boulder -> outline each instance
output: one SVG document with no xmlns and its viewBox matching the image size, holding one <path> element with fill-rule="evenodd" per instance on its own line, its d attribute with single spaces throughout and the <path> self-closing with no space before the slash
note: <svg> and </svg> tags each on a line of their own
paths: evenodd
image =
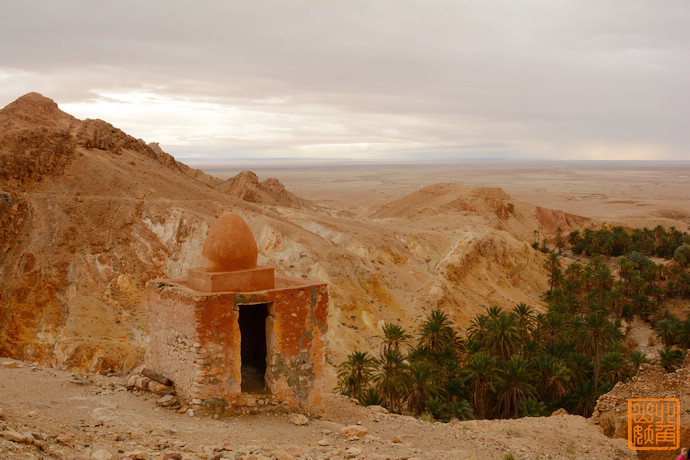
<svg viewBox="0 0 690 460">
<path fill-rule="evenodd" d="M 606 411 L 599 416 L 599 424 L 602 431 L 607 437 L 627 438 L 628 420 L 627 412 L 619 413 L 615 411 Z"/>
<path fill-rule="evenodd" d="M 352 425 L 344 427 L 340 430 L 341 436 L 348 438 L 353 437 L 362 438 L 368 434 L 368 429 L 360 425 Z"/>
<path fill-rule="evenodd" d="M 292 424 L 300 426 L 308 425 L 309 421 L 307 417 L 305 415 L 301 414 L 294 414 L 290 416 L 289 420 Z"/>
<path fill-rule="evenodd" d="M 168 394 L 159 399 L 156 403 L 158 406 L 165 407 L 169 407 L 177 403 L 177 399 L 175 396 Z"/>
<path fill-rule="evenodd" d="M 4 438 L 14 442 L 21 443 L 29 443 L 33 442 L 33 437 L 28 437 L 24 434 L 11 430 L 8 430 L 0 432 L 0 436 L 4 437 Z"/>
</svg>

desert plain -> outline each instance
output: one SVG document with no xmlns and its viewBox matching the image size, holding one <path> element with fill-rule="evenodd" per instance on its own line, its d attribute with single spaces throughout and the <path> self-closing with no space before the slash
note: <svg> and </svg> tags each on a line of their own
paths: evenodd
<svg viewBox="0 0 690 460">
<path fill-rule="evenodd" d="M 213 164 L 188 162 L 190 165 L 222 179 L 227 179 L 246 169 L 254 171 L 261 178 L 276 177 L 291 191 L 300 197 L 353 209 L 366 209 L 415 191 L 422 187 L 442 182 L 448 182 L 480 187 L 500 187 L 515 199 L 541 206 L 623 225 L 652 227 L 659 223 L 672 225 L 687 231 L 690 215 L 690 162 L 614 161 L 596 161 L 492 160 L 469 159 L 449 162 L 439 161 L 422 162 L 368 161 L 327 161 L 311 162 L 307 160 Z"/>
</svg>

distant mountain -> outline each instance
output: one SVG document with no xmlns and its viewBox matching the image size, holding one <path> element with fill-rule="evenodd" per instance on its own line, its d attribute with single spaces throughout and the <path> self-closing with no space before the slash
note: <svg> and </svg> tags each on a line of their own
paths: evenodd
<svg viewBox="0 0 690 460">
<path fill-rule="evenodd" d="M 284 206 L 298 208 L 304 207 L 311 208 L 315 206 L 307 200 L 301 198 L 286 190 L 284 185 L 274 178 L 270 178 L 260 182 L 257 175 L 251 171 L 243 171 L 216 187 L 217 189 L 227 193 L 232 196 L 249 202 L 258 203 L 274 206 Z"/>
<path fill-rule="evenodd" d="M 182 172 L 196 179 L 209 184 L 216 185 L 222 181 L 178 162 L 170 155 L 162 151 L 157 144 L 148 145 L 142 140 L 128 135 L 104 121 L 88 119 L 81 121 L 59 109 L 56 103 L 38 93 L 33 92 L 25 95 L 0 110 L 0 156 L 3 166 L 0 170 L 0 178 L 5 181 L 26 184 L 40 180 L 44 175 L 59 174 L 67 162 L 72 160 L 76 148 L 93 149 L 119 154 L 126 150 L 151 158 L 163 165 Z"/>
</svg>

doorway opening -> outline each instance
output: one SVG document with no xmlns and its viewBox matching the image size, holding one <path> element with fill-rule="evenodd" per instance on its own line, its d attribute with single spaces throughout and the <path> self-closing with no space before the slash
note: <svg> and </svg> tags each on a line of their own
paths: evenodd
<svg viewBox="0 0 690 460">
<path fill-rule="evenodd" d="M 239 305 L 239 326 L 241 337 L 241 391 L 248 393 L 262 393 L 267 392 L 265 378 L 267 363 L 267 339 L 266 335 L 268 311 L 268 304 L 256 304 L 252 305 Z"/>
</svg>

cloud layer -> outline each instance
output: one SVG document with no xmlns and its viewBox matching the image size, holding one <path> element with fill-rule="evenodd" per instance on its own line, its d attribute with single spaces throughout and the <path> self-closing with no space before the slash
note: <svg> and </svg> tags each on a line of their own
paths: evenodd
<svg viewBox="0 0 690 460">
<path fill-rule="evenodd" d="M 157 141 L 177 158 L 219 160 L 268 157 L 430 159 L 482 157 L 602 159 L 690 159 L 690 115 L 690 3 L 683 1 L 404 1 L 244 1 L 228 2 L 86 2 L 3 1 L 0 19 L 0 106 L 34 90 L 56 100 L 63 109 L 81 118 L 102 118 L 146 141 Z"/>
</svg>

